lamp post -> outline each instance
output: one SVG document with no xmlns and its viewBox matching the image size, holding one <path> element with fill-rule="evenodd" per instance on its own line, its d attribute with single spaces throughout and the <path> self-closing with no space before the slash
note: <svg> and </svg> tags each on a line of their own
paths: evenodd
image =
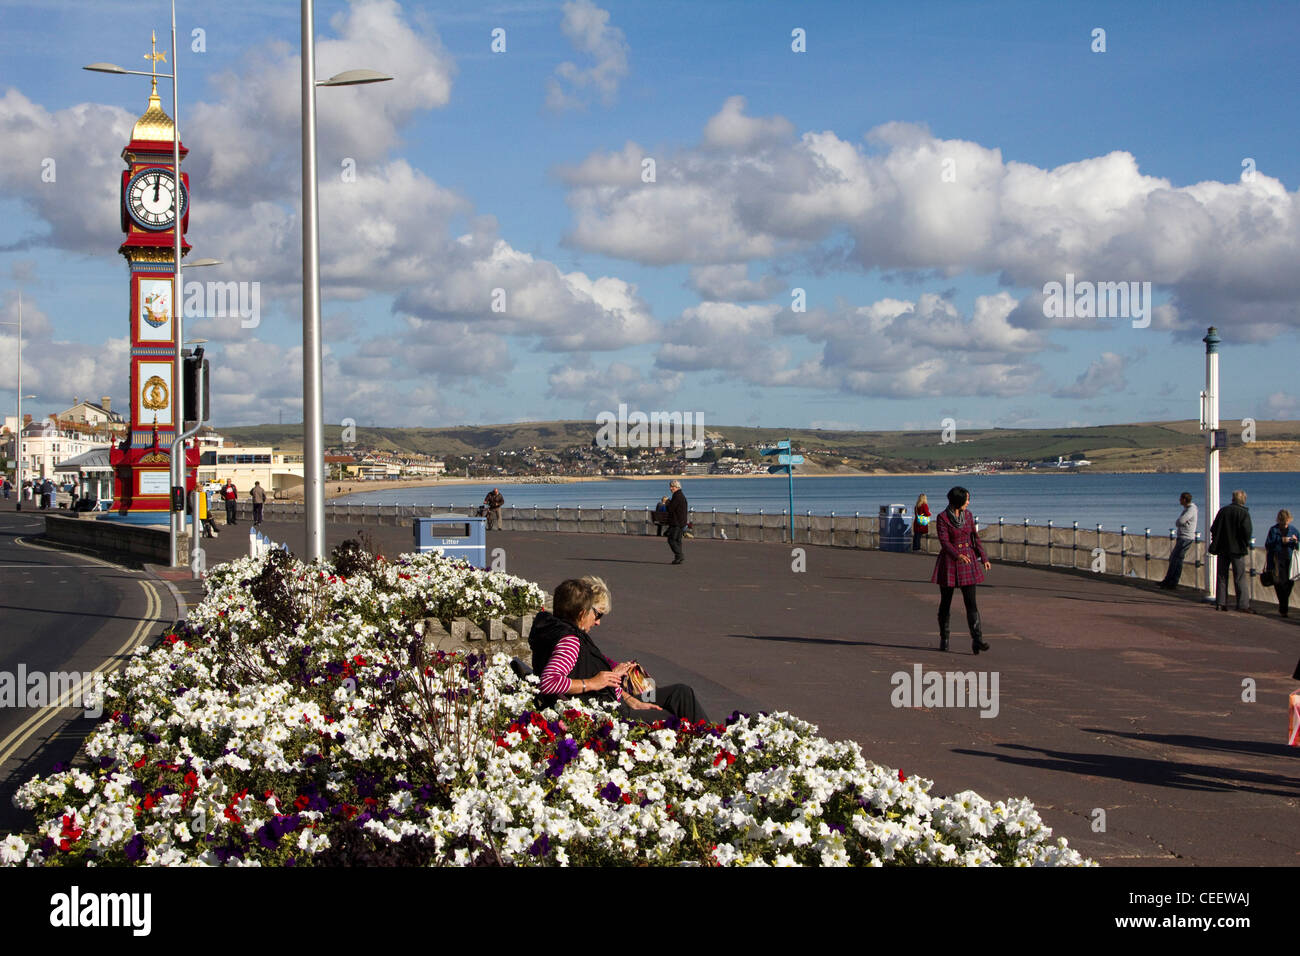
<svg viewBox="0 0 1300 956">
<path fill-rule="evenodd" d="M 345 86 L 387 81 L 393 77 L 370 70 L 349 70 L 322 81 L 315 81 L 313 0 L 301 0 L 301 82 L 303 207 L 302 218 L 303 280 L 303 384 L 305 561 L 323 560 L 325 555 L 324 442 L 321 315 L 320 306 L 318 205 L 315 92 L 316 86 Z"/>
<path fill-rule="evenodd" d="M 203 423 L 202 397 L 205 390 L 205 382 L 203 356 L 204 352 L 203 346 L 207 344 L 207 339 L 192 339 L 187 344 L 195 347 L 194 356 L 199 360 L 195 369 L 196 381 L 196 391 L 199 407 L 195 408 L 196 417 L 194 428 L 179 436 L 182 441 L 198 433 Z M 200 549 L 199 539 L 201 531 L 199 517 L 199 496 L 204 492 L 200 489 L 196 473 L 196 482 L 192 500 L 191 517 L 191 537 L 190 564 L 194 578 L 200 578 Z"/>
<path fill-rule="evenodd" d="M 1210 539 L 1209 528 L 1218 512 L 1220 496 L 1218 431 L 1219 427 L 1219 357 L 1218 350 L 1221 340 L 1215 327 L 1210 327 L 1203 340 L 1206 346 L 1206 387 L 1202 394 L 1202 427 L 1206 434 L 1206 510 L 1205 514 L 1206 540 Z M 1207 580 L 1205 601 L 1215 601 L 1217 588 L 1217 556 L 1206 553 Z"/>
<path fill-rule="evenodd" d="M 21 377 L 22 335 L 22 293 L 19 289 L 17 321 L 0 323 L 6 325 L 15 325 L 17 329 L 16 409 L 15 460 L 15 474 L 14 485 L 16 493 L 16 510 L 21 510 L 22 498 L 21 490 L 22 460 L 22 435 L 23 427 L 21 407 L 24 398 L 35 398 L 34 395 L 23 396 Z"/>
</svg>

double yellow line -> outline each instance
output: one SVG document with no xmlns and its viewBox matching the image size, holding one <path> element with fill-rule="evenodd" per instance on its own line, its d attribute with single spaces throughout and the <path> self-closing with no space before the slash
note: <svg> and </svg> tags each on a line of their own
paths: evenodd
<svg viewBox="0 0 1300 956">
<path fill-rule="evenodd" d="M 146 595 L 146 606 L 144 615 L 122 646 L 106 660 L 102 667 L 83 676 L 78 686 L 73 692 L 74 698 L 84 700 L 85 689 L 96 675 L 106 677 L 120 667 L 125 659 L 144 639 L 153 625 L 159 623 L 157 618 L 163 604 L 152 581 L 138 580 Z M 59 716 L 66 707 L 48 706 L 40 709 L 0 742 L 0 768 L 33 736 L 45 725 Z M 58 736 L 58 729 L 49 738 L 47 742 L 52 741 Z"/>
</svg>

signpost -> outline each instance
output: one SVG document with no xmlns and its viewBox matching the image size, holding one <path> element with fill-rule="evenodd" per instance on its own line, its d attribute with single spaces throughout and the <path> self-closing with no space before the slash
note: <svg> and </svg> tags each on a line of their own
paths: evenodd
<svg viewBox="0 0 1300 956">
<path fill-rule="evenodd" d="M 789 439 L 779 441 L 775 447 L 762 449 L 760 453 L 764 456 L 776 456 L 777 464 L 769 466 L 768 470 L 770 474 L 786 474 L 789 479 L 789 525 L 790 543 L 794 543 L 793 526 L 793 471 L 795 466 L 804 462 L 803 455 L 792 454 L 791 443 Z"/>
</svg>

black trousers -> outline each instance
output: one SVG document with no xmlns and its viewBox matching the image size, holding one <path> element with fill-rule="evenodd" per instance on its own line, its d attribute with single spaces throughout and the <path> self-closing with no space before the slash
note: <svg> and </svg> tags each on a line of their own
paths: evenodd
<svg viewBox="0 0 1300 956">
<path fill-rule="evenodd" d="M 1193 543 L 1192 539 L 1180 538 L 1176 540 L 1174 548 L 1170 556 L 1167 573 L 1161 583 L 1164 586 L 1172 588 L 1177 586 L 1181 578 L 1183 564 L 1186 553 Z"/>
<path fill-rule="evenodd" d="M 1218 555 L 1217 567 L 1216 606 L 1227 608 L 1228 582 L 1229 569 L 1231 571 L 1236 593 L 1236 609 L 1241 610 L 1248 610 L 1250 606 L 1249 595 L 1245 589 L 1247 580 L 1244 555 L 1230 556 Z"/>
<path fill-rule="evenodd" d="M 918 529 L 914 529 L 913 534 L 913 538 L 912 551 L 921 551 L 921 542 L 924 532 Z"/>
<path fill-rule="evenodd" d="M 983 635 L 980 617 L 977 605 L 976 585 L 972 584 L 960 587 L 965 607 L 968 626 L 973 639 L 979 638 Z M 951 605 L 955 587 L 940 584 L 941 598 L 938 614 L 938 618 L 941 634 L 946 633 L 949 626 Z"/>
<path fill-rule="evenodd" d="M 654 707 L 650 709 L 633 709 L 624 704 L 620 706 L 619 713 L 624 719 L 635 722 L 652 723 L 674 716 L 689 721 L 693 724 L 709 722 L 705 712 L 699 703 L 693 690 L 688 684 L 673 684 L 656 687 L 656 698 Z"/>
<path fill-rule="evenodd" d="M 225 504 L 227 524 L 232 525 L 236 524 L 236 502 L 232 500 L 227 500 Z"/>
<path fill-rule="evenodd" d="M 260 524 L 263 520 L 263 512 L 264 504 L 255 502 L 253 504 L 253 524 Z"/>
<path fill-rule="evenodd" d="M 681 542 L 686 529 L 682 527 L 670 526 L 667 535 L 668 542 L 673 553 L 675 562 L 679 562 L 684 560 L 684 556 Z"/>
<path fill-rule="evenodd" d="M 1288 617 L 1289 601 L 1294 586 L 1294 582 L 1288 579 L 1282 579 L 1280 578 L 1276 580 L 1274 588 L 1278 601 L 1280 614 Z"/>
</svg>

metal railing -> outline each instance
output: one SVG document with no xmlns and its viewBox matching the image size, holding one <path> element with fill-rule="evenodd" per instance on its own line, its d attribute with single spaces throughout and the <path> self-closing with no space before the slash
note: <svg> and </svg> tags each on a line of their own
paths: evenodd
<svg viewBox="0 0 1300 956">
<path fill-rule="evenodd" d="M 1075 520 L 1067 528 L 1049 521 L 1044 525 L 1032 524 L 1029 517 L 1009 522 L 1001 515 L 995 522 L 980 523 L 980 538 L 991 559 L 1011 563 L 1154 581 L 1163 581 L 1176 541 L 1175 532 L 1153 535 L 1149 527 L 1137 534 L 1122 524 L 1117 532 L 1107 531 L 1100 522 L 1091 529 L 1081 529 Z M 809 511 L 794 517 L 794 542 L 790 541 L 787 510 L 750 512 L 712 508 L 707 511 L 690 509 L 691 532 L 695 538 L 869 549 L 881 549 L 881 516 L 870 513 L 816 515 Z M 510 505 L 501 508 L 502 531 L 655 535 L 652 507 L 606 507 Z M 343 501 L 326 502 L 326 521 L 339 524 L 408 526 L 413 518 L 445 513 L 477 514 L 479 504 L 439 505 L 365 504 Z M 1179 585 L 1205 589 L 1206 548 L 1198 531 L 1193 546 L 1186 551 Z M 1275 601 L 1274 589 L 1256 585 L 1260 571 L 1267 565 L 1253 538 L 1247 558 L 1251 600 Z M 270 520 L 293 520 L 302 518 L 302 502 L 267 501 L 264 516 Z M 934 532 L 920 536 L 921 552 L 933 555 L 939 550 Z M 907 549 L 911 549 L 911 516 L 907 516 Z M 239 511 L 251 514 L 251 503 L 240 501 Z"/>
</svg>

